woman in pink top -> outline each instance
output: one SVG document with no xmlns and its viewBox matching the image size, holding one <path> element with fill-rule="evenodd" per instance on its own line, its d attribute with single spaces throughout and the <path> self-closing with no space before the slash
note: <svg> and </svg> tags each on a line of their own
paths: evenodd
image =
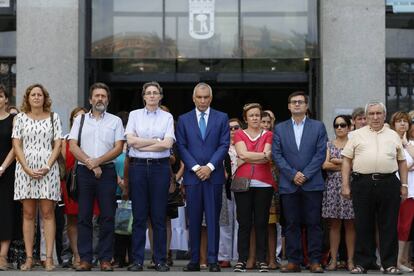
<svg viewBox="0 0 414 276">
<path fill-rule="evenodd" d="M 270 162 L 271 158 L 272 132 L 260 129 L 261 115 L 262 109 L 260 104 L 254 103 L 244 105 L 243 112 L 243 118 L 247 124 L 247 128 L 236 132 L 234 136 L 234 141 L 236 150 L 238 157 L 238 168 L 235 177 L 246 177 L 251 179 L 250 188 L 248 191 L 244 192 L 235 193 L 237 216 L 237 220 L 239 224 L 238 237 L 238 247 L 239 259 L 234 269 L 235 272 L 243 272 L 246 268 L 246 262 L 248 258 L 249 246 L 250 233 L 254 220 L 254 225 L 256 233 L 256 255 L 258 266 L 260 272 L 267 272 L 268 268 L 266 260 L 267 244 L 268 237 L 267 228 L 271 201 L 276 184 L 272 175 Z"/>
</svg>

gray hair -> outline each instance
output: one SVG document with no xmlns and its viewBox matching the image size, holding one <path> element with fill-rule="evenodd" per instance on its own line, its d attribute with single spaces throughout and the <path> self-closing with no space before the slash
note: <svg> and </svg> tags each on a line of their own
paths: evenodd
<svg viewBox="0 0 414 276">
<path fill-rule="evenodd" d="M 382 108 L 384 112 L 384 115 L 386 115 L 386 107 L 382 102 L 378 101 L 371 101 L 373 102 L 368 102 L 365 106 L 365 115 L 369 115 L 367 114 L 368 112 L 368 108 L 372 106 L 380 105 Z"/>
<path fill-rule="evenodd" d="M 193 93 L 193 98 L 195 95 L 197 87 L 198 88 L 208 88 L 210 93 L 210 97 L 214 96 L 212 94 L 212 88 L 207 83 L 201 82 L 202 83 L 198 83 L 194 88 Z"/>
</svg>

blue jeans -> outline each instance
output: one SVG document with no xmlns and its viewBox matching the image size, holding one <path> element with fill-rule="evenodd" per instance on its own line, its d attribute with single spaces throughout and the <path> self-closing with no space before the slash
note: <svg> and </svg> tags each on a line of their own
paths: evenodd
<svg viewBox="0 0 414 276">
<path fill-rule="evenodd" d="M 91 263 L 93 258 L 93 248 L 92 244 L 93 232 L 92 222 L 94 199 L 97 198 L 100 211 L 99 222 L 99 240 L 97 249 L 98 253 L 98 257 L 100 261 L 111 261 L 113 256 L 114 230 L 114 219 L 116 207 L 116 199 L 115 195 L 117 185 L 115 167 L 112 165 L 102 167 L 102 175 L 98 180 L 92 171 L 85 166 L 79 165 L 77 170 L 78 174 L 78 188 L 79 193 L 78 200 L 79 208 L 77 228 L 78 228 L 78 238 L 77 245 L 81 260 Z"/>
<path fill-rule="evenodd" d="M 147 222 L 148 217 L 150 218 L 153 230 L 153 245 L 154 259 L 156 264 L 164 264 L 166 261 L 166 249 L 167 245 L 166 232 L 166 216 L 168 196 L 168 192 L 170 181 L 170 166 L 168 158 L 158 162 L 146 163 L 138 163 L 131 159 L 129 167 L 129 186 L 130 198 L 132 202 L 133 223 L 132 238 L 132 254 L 133 262 L 137 264 L 143 264 L 144 258 L 146 236 Z"/>
</svg>

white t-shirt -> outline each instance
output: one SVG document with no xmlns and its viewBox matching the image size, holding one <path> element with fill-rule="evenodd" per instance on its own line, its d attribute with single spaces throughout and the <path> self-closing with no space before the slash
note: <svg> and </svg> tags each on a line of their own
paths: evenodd
<svg viewBox="0 0 414 276">
<path fill-rule="evenodd" d="M 408 194 L 407 198 L 414 198 L 414 170 L 409 170 L 408 173 L 407 183 L 408 185 Z M 414 159 L 413 158 L 404 147 L 404 153 L 406 158 L 407 166 L 409 167 L 414 163 Z M 414 143 L 413 141 L 409 141 L 409 144 L 414 145 Z M 399 179 L 399 175 L 397 171 L 397 176 Z"/>
</svg>

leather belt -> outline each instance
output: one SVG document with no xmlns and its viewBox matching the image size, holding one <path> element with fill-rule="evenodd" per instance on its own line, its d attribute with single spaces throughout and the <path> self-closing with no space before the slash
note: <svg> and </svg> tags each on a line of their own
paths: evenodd
<svg viewBox="0 0 414 276">
<path fill-rule="evenodd" d="M 100 164 L 99 167 L 103 168 L 101 169 L 110 168 L 114 168 L 115 166 L 113 162 L 109 162 L 111 163 Z M 82 164 L 77 164 L 80 166 L 85 166 L 86 168 L 86 165 Z"/>
<path fill-rule="evenodd" d="M 353 172 L 352 175 L 355 178 L 369 178 L 374 181 L 377 181 L 386 179 L 396 174 L 394 173 L 396 172 L 390 173 L 381 173 L 363 174 L 355 172 Z"/>
<path fill-rule="evenodd" d="M 169 157 L 161 158 L 143 158 L 129 157 L 130 163 L 134 163 L 145 164 L 149 165 L 152 164 L 160 164 L 165 162 L 169 162 Z"/>
</svg>

